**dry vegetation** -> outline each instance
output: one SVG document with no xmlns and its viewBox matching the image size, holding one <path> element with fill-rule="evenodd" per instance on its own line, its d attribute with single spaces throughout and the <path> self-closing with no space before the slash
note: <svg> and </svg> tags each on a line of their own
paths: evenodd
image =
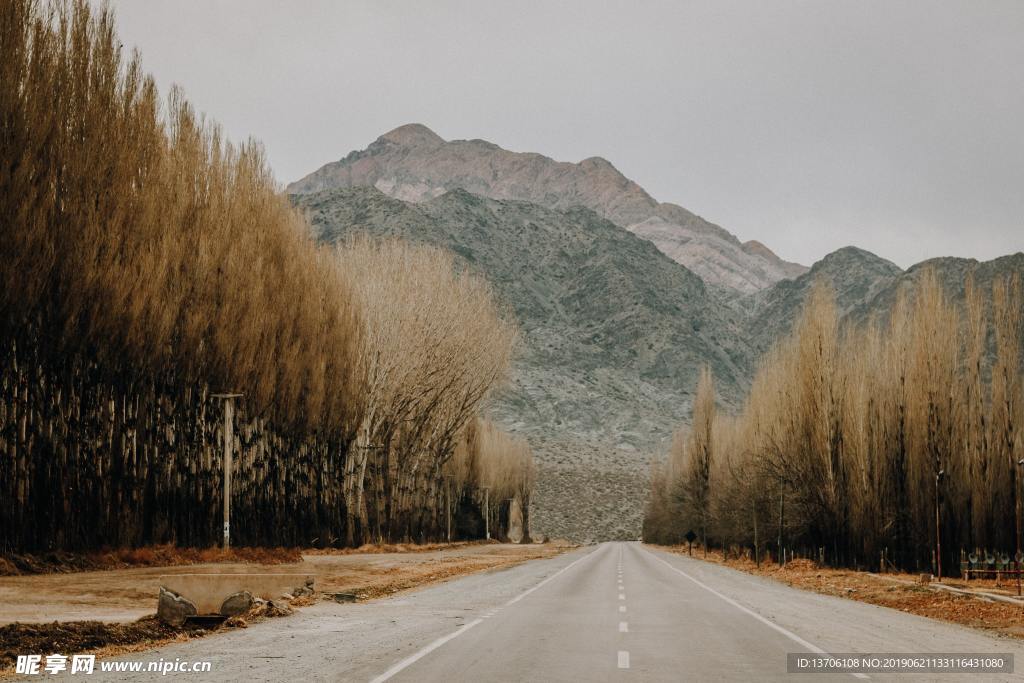
<svg viewBox="0 0 1024 683">
<path fill-rule="evenodd" d="M 203 548 L 183 548 L 166 544 L 157 546 L 111 549 L 104 551 L 77 553 L 62 551 L 54 551 L 43 554 L 18 554 L 0 555 L 0 576 L 15 576 L 29 574 L 61 573 L 117 569 L 136 567 L 165 567 L 220 562 L 240 562 L 270 565 L 301 561 L 301 552 L 295 548 L 234 547 L 227 549 L 217 547 Z"/>
<path fill-rule="evenodd" d="M 446 507 L 480 519 L 479 492 L 466 487 L 454 496 L 445 485 L 445 469 L 490 391 L 505 378 L 515 331 L 482 278 L 455 267 L 451 257 L 435 249 L 356 239 L 336 251 L 316 248 L 305 220 L 280 193 L 256 143 L 230 145 L 216 126 L 199 117 L 178 90 L 162 104 L 137 55 L 124 57 L 108 9 L 94 13 L 84 1 L 11 0 L 0 5 L 0 239 L 0 536 L 4 553 L 157 544 L 210 545 L 221 535 L 220 404 L 211 394 L 228 390 L 244 393 L 236 419 L 233 538 L 244 545 L 356 545 L 369 541 L 437 539 L 445 532 Z M 525 506 L 532 472 L 527 455 L 514 473 Z M 475 450 L 484 470 L 491 450 Z M 506 467 L 502 450 L 494 467 Z"/>
<path fill-rule="evenodd" d="M 908 571 L 933 568 L 938 525 L 944 574 L 958 573 L 961 551 L 984 549 L 1013 555 L 1019 530 L 1019 459 L 1023 456 L 1024 400 L 1021 377 L 1021 284 L 1018 277 L 995 281 L 991 292 L 982 292 L 968 282 L 965 306 L 952 305 L 932 272 L 925 270 L 912 291 L 906 291 L 887 320 L 841 328 L 829 288 L 817 285 L 794 332 L 764 358 L 740 416 L 714 415 L 713 388 L 707 375 L 700 382 L 692 427 L 677 433 L 666 462 L 655 467 L 653 491 L 645 522 L 645 539 L 676 544 L 690 529 L 699 534 L 706 525 L 709 545 L 756 548 L 762 557 L 792 548 L 836 566 L 879 567 L 883 552 L 889 564 Z"/>
</svg>

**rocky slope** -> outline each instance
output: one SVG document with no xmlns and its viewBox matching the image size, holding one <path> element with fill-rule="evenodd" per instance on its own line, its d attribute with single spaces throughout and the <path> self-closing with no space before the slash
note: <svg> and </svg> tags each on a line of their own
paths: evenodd
<svg viewBox="0 0 1024 683">
<path fill-rule="evenodd" d="M 307 212 L 319 240 L 330 243 L 358 230 L 443 246 L 486 275 L 519 320 L 523 338 L 509 388 L 498 396 L 490 410 L 506 427 L 528 435 L 542 467 L 533 520 L 538 531 L 577 538 L 636 537 L 652 448 L 686 418 L 698 371 L 705 362 L 714 371 L 723 402 L 736 405 L 745 391 L 750 374 L 751 350 L 745 342 L 739 314 L 720 303 L 697 276 L 665 256 L 652 245 L 583 207 L 556 210 L 525 202 L 492 200 L 458 189 L 419 203 L 399 201 L 373 188 L 357 187 L 293 196 L 295 203 Z M 598 500 L 606 489 L 608 514 L 596 528 L 594 517 L 574 518 L 582 490 Z"/>
<path fill-rule="evenodd" d="M 837 308 L 842 317 L 852 312 L 866 310 L 880 293 L 899 279 L 903 272 L 898 266 L 867 251 L 854 247 L 845 247 L 828 255 L 813 265 L 808 272 L 792 280 L 781 281 L 769 288 L 748 297 L 744 303 L 747 307 L 746 336 L 756 358 L 770 349 L 778 339 L 788 334 L 799 317 L 804 303 L 815 283 L 821 281 L 831 286 L 835 295 Z"/>
<path fill-rule="evenodd" d="M 374 187 L 394 198 L 418 204 L 457 188 L 494 199 L 519 200 L 558 210 L 582 206 L 656 244 L 667 255 L 701 277 L 707 284 L 743 294 L 757 291 L 783 279 L 795 277 L 806 271 L 806 267 L 784 261 L 759 242 L 742 243 L 727 231 L 674 204 L 658 202 L 606 160 L 595 156 L 577 163 L 559 162 L 539 154 L 511 152 L 484 140 L 458 140 L 446 141 L 421 124 L 409 124 L 384 134 L 365 149 L 328 164 L 288 186 L 290 194 L 306 194 L 334 188 Z"/>
<path fill-rule="evenodd" d="M 968 278 L 973 277 L 975 284 L 985 292 L 989 292 L 995 279 L 1017 275 L 1024 279 L 1024 253 L 1019 252 L 987 261 L 954 257 L 945 257 L 930 259 L 914 265 L 886 285 L 870 300 L 853 308 L 850 312 L 850 318 L 860 322 L 876 315 L 884 320 L 892 309 L 901 291 L 911 290 L 925 269 L 934 270 L 946 293 L 954 303 L 962 304 L 965 299 L 965 288 Z"/>
</svg>

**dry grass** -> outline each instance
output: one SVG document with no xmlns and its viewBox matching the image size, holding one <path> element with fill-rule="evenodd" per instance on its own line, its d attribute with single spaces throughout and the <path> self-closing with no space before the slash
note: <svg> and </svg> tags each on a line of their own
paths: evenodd
<svg viewBox="0 0 1024 683">
<path fill-rule="evenodd" d="M 181 548 L 171 545 L 160 545 L 129 549 L 121 549 L 84 553 L 57 551 L 47 554 L 32 554 L 10 555 L 0 557 L 0 576 L 11 576 L 47 573 L 61 573 L 144 567 L 176 566 L 209 563 L 252 563 L 270 565 L 301 561 L 302 551 L 294 548 L 252 548 L 240 547 L 227 550 L 220 548 Z"/>
</svg>

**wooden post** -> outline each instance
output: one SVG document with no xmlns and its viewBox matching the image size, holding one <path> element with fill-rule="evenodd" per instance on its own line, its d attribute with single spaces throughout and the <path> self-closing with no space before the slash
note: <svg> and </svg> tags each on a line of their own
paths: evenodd
<svg viewBox="0 0 1024 683">
<path fill-rule="evenodd" d="M 225 394 L 214 394 L 212 398 L 219 398 L 224 400 L 223 446 L 224 451 L 223 460 L 223 548 L 226 550 L 230 548 L 230 513 L 231 491 L 231 478 L 233 466 L 233 400 L 243 394 L 231 393 Z"/>
</svg>

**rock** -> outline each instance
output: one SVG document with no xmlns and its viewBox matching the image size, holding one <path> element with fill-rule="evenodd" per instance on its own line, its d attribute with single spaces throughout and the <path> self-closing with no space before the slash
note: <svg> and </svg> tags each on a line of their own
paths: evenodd
<svg viewBox="0 0 1024 683">
<path fill-rule="evenodd" d="M 252 594 L 247 591 L 239 591 L 227 597 L 222 604 L 219 610 L 220 614 L 228 616 L 236 616 L 247 613 L 253 606 L 255 602 Z"/>
<path fill-rule="evenodd" d="M 197 615 L 197 608 L 192 602 L 173 592 L 161 587 L 158 602 L 157 617 L 163 622 L 173 626 L 179 626 L 183 625 L 187 617 Z"/>
<path fill-rule="evenodd" d="M 292 595 L 297 598 L 302 597 L 306 597 L 314 595 L 315 592 L 313 579 L 307 579 L 304 585 L 296 588 L 292 591 Z"/>
</svg>

